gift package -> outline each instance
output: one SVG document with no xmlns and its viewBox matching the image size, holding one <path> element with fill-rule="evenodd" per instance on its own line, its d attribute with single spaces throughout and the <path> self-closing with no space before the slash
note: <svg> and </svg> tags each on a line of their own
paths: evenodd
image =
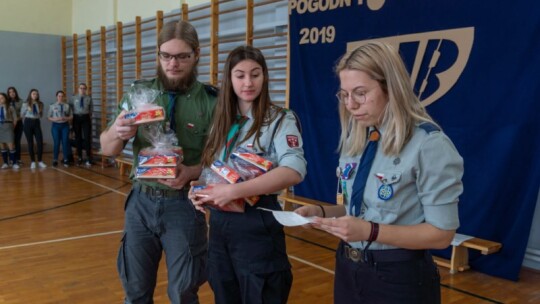
<svg viewBox="0 0 540 304">
<path fill-rule="evenodd" d="M 125 119 L 135 119 L 134 124 L 144 124 L 159 121 L 163 121 L 165 118 L 165 112 L 163 108 L 155 103 L 158 96 L 159 96 L 160 92 L 142 85 L 134 84 L 128 93 L 128 100 L 122 107 L 128 111 L 124 116 Z"/>
<path fill-rule="evenodd" d="M 161 124 L 147 125 L 143 130 L 143 133 L 152 145 L 141 150 L 137 155 L 138 161 L 138 165 L 135 173 L 135 177 L 141 179 L 172 179 L 176 178 L 178 172 L 177 170 L 178 164 L 183 161 L 183 150 L 177 143 L 177 139 L 175 133 L 164 133 Z"/>
<path fill-rule="evenodd" d="M 265 158 L 254 153 L 250 152 L 243 148 L 239 148 L 231 154 L 231 159 L 232 167 L 219 160 L 214 161 L 209 168 L 204 168 L 200 180 L 204 185 L 194 187 L 193 192 L 209 187 L 205 185 L 227 183 L 232 184 L 246 181 L 261 175 L 269 171 L 272 167 L 273 163 Z M 256 204 L 259 200 L 259 196 L 253 196 L 233 201 L 222 207 L 217 206 L 213 204 L 209 204 L 210 207 L 224 211 L 237 212 L 244 212 L 246 202 L 252 206 Z"/>
</svg>

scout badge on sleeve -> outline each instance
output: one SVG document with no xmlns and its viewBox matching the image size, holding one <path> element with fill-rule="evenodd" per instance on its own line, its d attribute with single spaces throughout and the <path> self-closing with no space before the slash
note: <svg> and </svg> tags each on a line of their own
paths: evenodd
<svg viewBox="0 0 540 304">
<path fill-rule="evenodd" d="M 296 135 L 288 135 L 286 136 L 287 140 L 287 143 L 289 147 L 294 148 L 299 147 L 299 143 L 298 138 Z"/>
</svg>

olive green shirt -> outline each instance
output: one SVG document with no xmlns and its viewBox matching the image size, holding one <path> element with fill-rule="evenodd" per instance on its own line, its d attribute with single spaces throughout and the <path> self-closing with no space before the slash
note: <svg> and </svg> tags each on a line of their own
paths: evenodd
<svg viewBox="0 0 540 304">
<path fill-rule="evenodd" d="M 175 107 L 176 135 L 178 140 L 178 144 L 182 147 L 184 155 L 183 165 L 192 166 L 200 163 L 202 153 L 212 121 L 214 109 L 217 99 L 217 89 L 197 81 L 183 94 L 176 94 L 174 97 Z M 137 81 L 132 85 L 143 85 L 160 92 L 155 102 L 158 105 L 163 107 L 165 111 L 165 121 L 162 122 L 164 126 L 168 123 L 169 117 L 169 93 L 163 89 L 163 84 L 156 78 L 151 80 L 141 80 Z M 139 128 L 133 142 L 133 148 L 134 162 L 130 176 L 133 180 L 138 163 L 137 154 L 144 148 L 151 146 L 151 144 L 143 135 L 142 129 L 146 126 L 143 123 Z M 158 188 L 166 189 L 167 187 L 159 183 L 146 180 L 139 180 L 138 183 L 149 185 Z M 122 111 L 124 104 L 129 100 L 129 94 L 125 94 L 122 100 L 119 104 L 118 113 Z"/>
</svg>

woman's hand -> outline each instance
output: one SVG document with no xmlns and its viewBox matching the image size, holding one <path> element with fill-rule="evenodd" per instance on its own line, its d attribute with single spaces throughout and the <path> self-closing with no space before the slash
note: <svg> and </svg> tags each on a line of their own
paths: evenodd
<svg viewBox="0 0 540 304">
<path fill-rule="evenodd" d="M 204 203 L 199 199 L 202 197 L 199 192 L 196 193 L 192 190 L 194 189 L 193 187 L 201 184 L 200 182 L 196 181 L 192 181 L 190 184 L 190 189 L 188 193 L 188 197 L 193 205 L 194 205 L 195 209 L 201 212 L 206 214 L 206 209 L 205 211 Z"/>
<path fill-rule="evenodd" d="M 202 203 L 208 203 L 216 205 L 219 207 L 223 207 L 232 201 L 238 198 L 234 193 L 234 184 L 210 184 L 204 189 L 200 190 L 196 192 L 197 199 Z"/>
<path fill-rule="evenodd" d="M 346 242 L 350 242 L 363 241 L 368 239 L 371 232 L 371 224 L 364 220 L 355 217 L 349 216 L 344 216 L 337 218 L 314 218 L 312 224 L 315 227 L 325 231 L 341 239 Z"/>
</svg>

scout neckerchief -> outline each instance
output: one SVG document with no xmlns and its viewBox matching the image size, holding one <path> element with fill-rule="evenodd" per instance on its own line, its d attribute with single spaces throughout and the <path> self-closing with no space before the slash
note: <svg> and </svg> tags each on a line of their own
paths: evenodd
<svg viewBox="0 0 540 304">
<path fill-rule="evenodd" d="M 174 132 L 176 132 L 175 111 L 176 103 L 175 101 L 176 93 L 172 92 L 168 92 L 169 101 L 168 105 L 169 115 L 169 129 L 173 131 Z"/>
<path fill-rule="evenodd" d="M 2 106 L 4 105 L 0 106 L 0 122 L 3 123 L 5 119 L 4 106 Z"/>
<path fill-rule="evenodd" d="M 38 108 L 36 103 L 35 102 L 32 106 L 33 111 L 33 115 L 37 117 L 39 113 Z"/>
<path fill-rule="evenodd" d="M 226 160 L 229 156 L 237 141 L 240 133 L 240 131 L 245 124 L 247 122 L 248 118 L 247 116 L 236 115 L 236 116 L 235 120 L 230 129 L 227 135 L 226 145 L 225 150 L 223 156 L 223 161 L 227 161 Z"/>
<path fill-rule="evenodd" d="M 380 133 L 376 129 L 369 132 L 369 142 L 366 147 L 361 157 L 353 185 L 350 206 L 349 205 L 350 214 L 356 217 L 360 215 L 361 206 L 363 201 L 363 196 L 368 176 L 377 150 L 378 142 L 380 137 Z"/>
</svg>

